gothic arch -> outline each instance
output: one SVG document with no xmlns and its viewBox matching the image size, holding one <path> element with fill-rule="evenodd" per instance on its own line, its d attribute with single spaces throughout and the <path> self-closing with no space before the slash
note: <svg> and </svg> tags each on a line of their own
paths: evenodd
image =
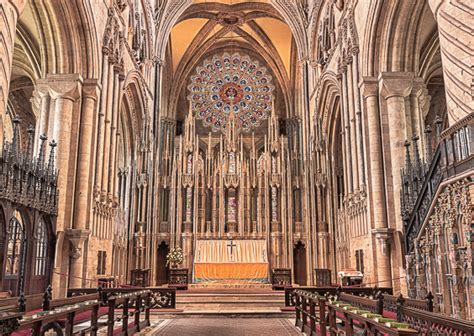
<svg viewBox="0 0 474 336">
<path fill-rule="evenodd" d="M 28 6 L 20 17 L 18 27 L 18 45 L 23 51 L 23 55 L 29 62 L 29 74 L 33 80 L 43 77 L 49 73 L 79 73 L 85 78 L 93 78 L 98 76 L 99 68 L 99 48 L 96 29 L 90 1 L 53 1 L 51 2 L 28 2 Z M 20 63 L 17 56 L 17 66 L 24 65 L 24 61 Z"/>
<path fill-rule="evenodd" d="M 385 2 L 382 1 L 378 2 L 372 2 L 369 8 L 368 20 L 364 34 L 364 45 L 362 48 L 362 58 L 364 62 L 362 65 L 362 76 L 376 76 L 379 72 L 386 71 L 410 71 L 415 72 L 419 69 L 420 51 L 421 45 L 423 44 L 421 31 L 427 27 L 423 22 L 427 16 L 432 16 L 427 1 L 401 1 Z"/>
<path fill-rule="evenodd" d="M 157 22 L 156 27 L 156 38 L 155 53 L 156 57 L 160 60 L 164 60 L 170 34 L 173 27 L 177 22 L 187 8 L 192 4 L 192 0 L 179 0 L 175 1 L 158 1 L 158 7 L 155 13 L 156 13 Z"/>
<path fill-rule="evenodd" d="M 124 83 L 124 92 L 122 100 L 122 111 L 125 111 L 124 117 L 124 121 L 129 128 L 130 133 L 129 136 L 129 140 L 130 148 L 134 148 L 140 136 L 145 135 L 141 133 L 144 120 L 146 122 L 149 117 L 147 103 L 147 95 L 145 85 L 142 81 L 140 73 L 135 70 L 127 74 Z"/>
</svg>

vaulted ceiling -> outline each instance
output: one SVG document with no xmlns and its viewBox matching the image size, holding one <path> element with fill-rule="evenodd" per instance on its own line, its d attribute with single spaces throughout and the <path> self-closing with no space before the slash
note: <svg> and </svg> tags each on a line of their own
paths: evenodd
<svg viewBox="0 0 474 336">
<path fill-rule="evenodd" d="M 204 0 L 195 0 L 193 5 L 187 9 L 172 30 L 168 48 L 168 66 L 172 68 L 173 76 L 173 83 L 170 91 L 178 94 L 171 95 L 169 108 L 177 111 L 177 116 L 180 120 L 187 111 L 189 105 L 186 101 L 187 94 L 186 90 L 191 75 L 194 75 L 196 67 L 201 65 L 206 59 L 210 59 L 213 55 L 227 52 L 231 54 L 235 52 L 248 55 L 267 68 L 272 77 L 276 88 L 275 95 L 275 104 L 277 113 L 285 117 L 291 114 L 293 91 L 290 84 L 293 73 L 292 68 L 296 61 L 296 49 L 291 30 L 274 7 L 266 0 L 255 1 L 229 0 L 223 0 L 212 2 Z"/>
</svg>

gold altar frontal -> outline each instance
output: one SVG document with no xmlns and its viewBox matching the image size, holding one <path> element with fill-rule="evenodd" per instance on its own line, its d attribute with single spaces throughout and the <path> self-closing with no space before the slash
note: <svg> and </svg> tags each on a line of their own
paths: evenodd
<svg viewBox="0 0 474 336">
<path fill-rule="evenodd" d="M 197 283 L 245 284 L 252 283 L 268 283 L 268 264 L 265 240 L 197 240 L 196 251 L 194 263 L 194 282 Z"/>
</svg>

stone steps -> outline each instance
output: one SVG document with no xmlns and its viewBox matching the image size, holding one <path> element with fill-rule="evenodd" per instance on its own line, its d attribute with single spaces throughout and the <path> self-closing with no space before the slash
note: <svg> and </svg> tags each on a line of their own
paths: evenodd
<svg viewBox="0 0 474 336">
<path fill-rule="evenodd" d="M 184 311 L 176 315 L 192 317 L 212 316 L 224 316 L 228 317 L 245 316 L 274 317 L 292 317 L 293 313 L 283 312 L 281 310 L 284 306 L 284 292 L 274 292 L 266 290 L 258 291 L 246 291 L 241 289 L 237 289 L 228 291 L 220 291 L 216 289 L 215 291 L 198 292 L 194 291 L 178 291 L 176 299 L 176 308 Z"/>
</svg>

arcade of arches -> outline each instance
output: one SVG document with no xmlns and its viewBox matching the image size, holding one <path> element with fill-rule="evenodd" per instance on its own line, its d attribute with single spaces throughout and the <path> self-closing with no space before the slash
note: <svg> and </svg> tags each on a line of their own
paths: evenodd
<svg viewBox="0 0 474 336">
<path fill-rule="evenodd" d="M 362 272 L 364 284 L 386 286 L 413 298 L 423 298 L 431 290 L 441 313 L 473 319 L 474 169 L 473 4 L 471 0 L 253 0 L 96 0 L 0 0 L 0 259 L 2 291 L 40 293 L 51 283 L 56 296 L 64 295 L 69 287 L 96 287 L 98 279 L 111 279 L 118 285 L 133 283 L 132 275 L 142 270 L 150 287 L 168 283 L 170 269 L 165 260 L 169 251 L 181 247 L 184 256 L 180 268 L 188 270 L 190 283 L 269 283 L 274 269 L 289 269 L 295 285 L 316 285 L 318 269 L 329 269 L 334 284 L 340 271 Z"/>
</svg>

